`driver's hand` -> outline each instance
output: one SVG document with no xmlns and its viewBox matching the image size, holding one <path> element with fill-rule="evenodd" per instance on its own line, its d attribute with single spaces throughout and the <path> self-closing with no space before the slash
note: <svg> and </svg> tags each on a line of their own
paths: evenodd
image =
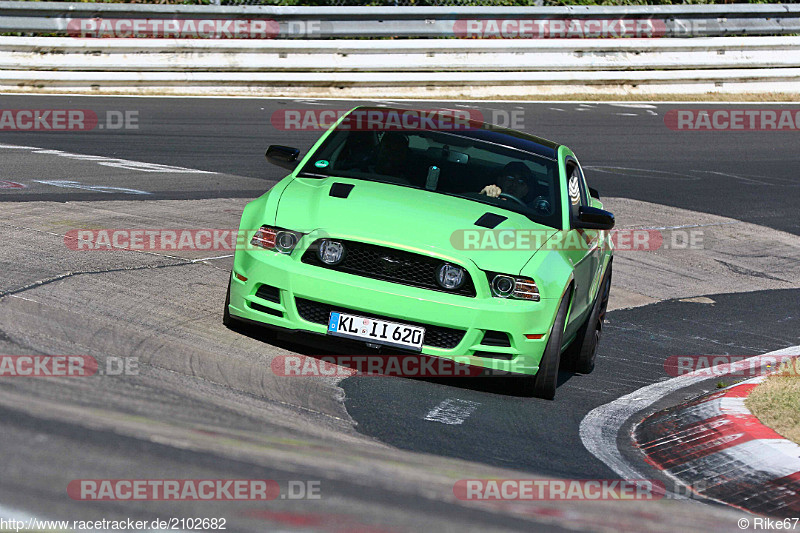
<svg viewBox="0 0 800 533">
<path fill-rule="evenodd" d="M 490 197 L 497 198 L 502 193 L 502 189 L 498 186 L 493 184 L 484 187 L 480 194 L 485 194 Z"/>
</svg>

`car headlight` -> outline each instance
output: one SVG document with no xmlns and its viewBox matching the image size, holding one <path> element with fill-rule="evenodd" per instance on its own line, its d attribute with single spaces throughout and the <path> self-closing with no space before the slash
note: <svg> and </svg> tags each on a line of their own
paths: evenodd
<svg viewBox="0 0 800 533">
<path fill-rule="evenodd" d="M 250 245 L 269 250 L 273 250 L 285 254 L 290 254 L 297 245 L 303 234 L 298 232 L 267 226 L 263 226 L 256 231 L 251 240 Z"/>
<path fill-rule="evenodd" d="M 343 260 L 345 253 L 344 245 L 340 242 L 325 239 L 320 242 L 317 253 L 320 260 L 327 265 L 332 266 L 339 264 Z"/>
<path fill-rule="evenodd" d="M 437 280 L 440 286 L 449 290 L 457 290 L 464 284 L 465 278 L 465 272 L 463 268 L 447 263 L 445 263 L 439 267 L 437 274 Z"/>
<path fill-rule="evenodd" d="M 492 293 L 495 297 L 539 301 L 540 297 L 539 291 L 534 280 L 530 278 L 522 277 L 518 277 L 501 274 L 491 276 L 491 284 Z"/>
</svg>

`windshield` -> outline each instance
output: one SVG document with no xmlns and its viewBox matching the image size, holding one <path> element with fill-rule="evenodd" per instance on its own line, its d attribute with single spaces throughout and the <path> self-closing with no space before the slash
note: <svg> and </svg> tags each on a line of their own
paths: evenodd
<svg viewBox="0 0 800 533">
<path fill-rule="evenodd" d="M 355 131 L 337 128 L 312 156 L 300 172 L 300 176 L 319 178 L 335 176 L 382 182 L 422 189 L 458 197 L 521 213 L 537 223 L 559 228 L 561 220 L 557 165 L 555 161 L 546 157 L 451 132 L 425 130 L 415 131 Z"/>
</svg>

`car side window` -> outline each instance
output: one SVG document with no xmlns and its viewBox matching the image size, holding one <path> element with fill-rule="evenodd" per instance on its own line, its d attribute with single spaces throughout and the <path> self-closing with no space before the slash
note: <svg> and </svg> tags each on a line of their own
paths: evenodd
<svg viewBox="0 0 800 533">
<path fill-rule="evenodd" d="M 579 215 L 579 210 L 580 206 L 588 206 L 590 205 L 587 193 L 585 187 L 585 182 L 579 165 L 572 160 L 567 163 L 567 184 L 569 203 L 570 215 L 572 219 L 577 219 Z"/>
</svg>

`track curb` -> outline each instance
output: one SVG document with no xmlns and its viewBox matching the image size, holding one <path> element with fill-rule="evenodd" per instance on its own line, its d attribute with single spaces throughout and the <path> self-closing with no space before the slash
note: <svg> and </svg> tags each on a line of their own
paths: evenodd
<svg viewBox="0 0 800 533">
<path fill-rule="evenodd" d="M 692 401 L 651 414 L 638 423 L 634 429 L 634 443 L 643 453 L 647 462 L 699 495 L 754 513 L 791 518 L 800 515 L 800 445 L 786 439 L 762 423 L 744 406 L 745 399 L 766 376 L 758 376 L 714 393 L 704 395 Z"/>
</svg>

